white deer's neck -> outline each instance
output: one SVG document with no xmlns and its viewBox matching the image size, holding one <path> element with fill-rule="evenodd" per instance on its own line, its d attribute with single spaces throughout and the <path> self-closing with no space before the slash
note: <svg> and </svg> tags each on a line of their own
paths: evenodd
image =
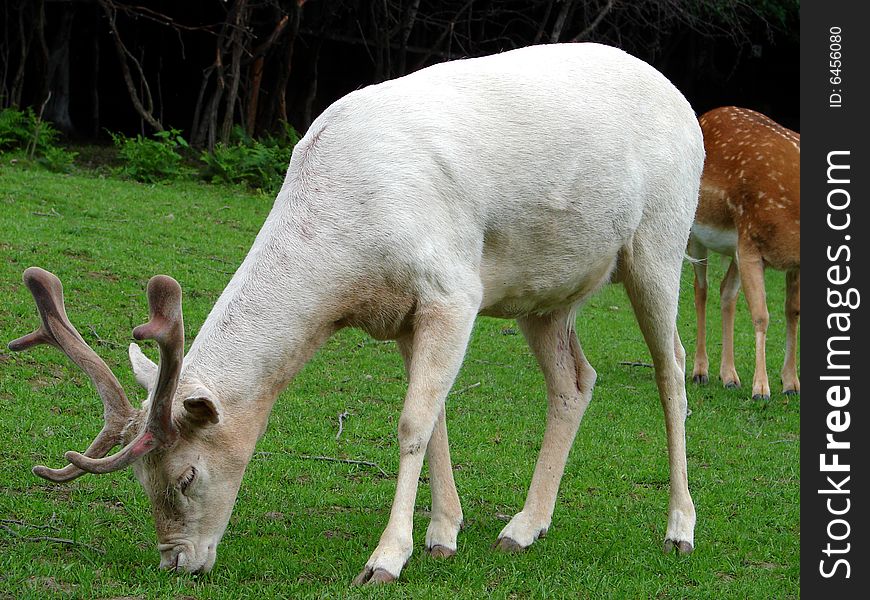
<svg viewBox="0 0 870 600">
<path fill-rule="evenodd" d="M 300 241 L 298 219 L 287 210 L 286 193 L 282 192 L 247 256 L 214 306 L 185 358 L 185 371 L 216 392 L 229 411 L 269 411 L 276 397 L 335 329 L 328 317 L 328 282 L 319 280 L 310 245 Z"/>
</svg>

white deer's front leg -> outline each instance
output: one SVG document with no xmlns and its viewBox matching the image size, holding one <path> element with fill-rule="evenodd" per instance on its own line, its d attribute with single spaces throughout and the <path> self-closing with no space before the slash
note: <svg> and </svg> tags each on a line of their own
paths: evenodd
<svg viewBox="0 0 870 600">
<path fill-rule="evenodd" d="M 457 536 L 463 521 L 463 514 L 453 475 L 446 425 L 446 407 L 441 412 L 430 440 L 426 455 L 429 467 L 429 478 L 432 497 L 431 519 L 426 534 L 426 551 L 434 558 L 447 558 L 453 556 L 457 549 Z"/>
<path fill-rule="evenodd" d="M 457 537 L 463 521 L 461 506 L 453 475 L 446 425 L 446 406 L 440 413 L 426 451 L 426 458 L 429 468 L 429 479 L 432 498 L 432 507 L 430 521 L 426 535 L 426 550 L 433 558 L 449 558 L 456 554 L 457 546 Z M 413 339 L 409 336 L 397 339 L 397 344 L 404 361 L 406 373 L 410 378 L 413 344 Z"/>
<path fill-rule="evenodd" d="M 397 578 L 412 552 L 412 521 L 418 482 L 426 450 L 444 406 L 445 399 L 460 367 L 477 310 L 477 303 L 463 297 L 462 301 L 425 307 L 418 310 L 414 331 L 409 374 L 409 386 L 398 428 L 400 459 L 396 493 L 392 506 L 388 524 L 364 569 L 354 580 L 354 584 L 391 582 Z"/>
<path fill-rule="evenodd" d="M 377 547 L 368 560 L 365 567 L 353 581 L 354 585 L 366 583 L 388 583 L 396 580 L 412 553 L 412 519 L 419 475 L 422 467 L 424 451 L 407 452 L 403 449 L 400 461 L 396 493 L 392 506 L 389 522 L 381 537 Z"/>
</svg>

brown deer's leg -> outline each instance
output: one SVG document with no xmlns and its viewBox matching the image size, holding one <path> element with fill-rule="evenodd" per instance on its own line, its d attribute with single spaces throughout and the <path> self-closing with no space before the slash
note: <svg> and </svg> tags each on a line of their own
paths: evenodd
<svg viewBox="0 0 870 600">
<path fill-rule="evenodd" d="M 740 273 L 738 269 L 736 259 L 732 259 L 725 276 L 720 285 L 720 299 L 722 319 L 722 347 L 720 363 L 720 378 L 725 388 L 739 388 L 741 384 L 734 362 L 734 327 L 737 299 L 740 288 Z"/>
<path fill-rule="evenodd" d="M 785 359 L 781 374 L 784 394 L 795 394 L 800 393 L 800 383 L 797 373 L 796 351 L 797 347 L 797 334 L 800 311 L 800 268 L 787 271 L 786 276 L 786 292 L 785 311 L 787 328 L 786 333 L 786 340 Z"/>
<path fill-rule="evenodd" d="M 738 251 L 739 267 L 743 290 L 748 304 L 755 332 L 755 371 L 753 380 L 752 395 L 753 399 L 766 400 L 770 398 L 770 389 L 766 369 L 766 335 L 769 323 L 769 315 L 767 307 L 764 283 L 764 264 L 761 256 L 754 248 L 741 245 Z"/>
</svg>

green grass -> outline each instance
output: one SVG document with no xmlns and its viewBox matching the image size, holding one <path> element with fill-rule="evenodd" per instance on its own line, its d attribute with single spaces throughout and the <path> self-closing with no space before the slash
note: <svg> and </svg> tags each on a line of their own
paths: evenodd
<svg viewBox="0 0 870 600">
<path fill-rule="evenodd" d="M 588 303 L 577 319 L 584 350 L 600 377 L 569 460 L 550 532 L 523 555 L 505 555 L 490 549 L 506 517 L 521 509 L 543 433 L 545 404 L 542 376 L 513 322 L 479 318 L 463 368 L 447 406 L 455 474 L 467 522 L 453 560 L 436 562 L 421 553 L 430 499 L 428 485 L 420 485 L 415 523 L 415 551 L 397 586 L 353 589 L 348 583 L 363 566 L 386 523 L 398 464 L 396 428 L 404 388 L 402 363 L 394 347 L 348 329 L 333 337 L 281 396 L 247 473 L 213 572 L 199 577 L 159 572 L 156 539 L 147 499 L 129 471 L 53 485 L 30 474 L 32 464 L 62 466 L 64 450 L 85 448 L 101 427 L 101 405 L 88 379 L 59 352 L 46 346 L 18 355 L 5 350 L 5 342 L 31 331 L 39 323 L 32 300 L 20 280 L 23 269 L 35 264 L 53 271 L 64 281 L 68 314 L 85 339 L 101 354 L 134 399 L 142 400 L 125 356 L 132 328 L 147 319 L 144 285 L 154 273 L 172 274 L 184 288 L 188 343 L 248 249 L 273 200 L 236 189 L 191 183 L 151 186 L 81 175 L 61 176 L 3 165 L 0 173 L 0 407 L 0 597 L 149 598 L 343 597 L 526 598 L 795 598 L 799 596 L 799 398 L 782 396 L 778 380 L 784 345 L 782 273 L 767 273 L 771 320 L 768 353 L 773 395 L 769 403 L 750 400 L 753 333 L 744 301 L 740 299 L 736 339 L 743 390 L 689 386 L 688 455 L 690 486 L 698 512 L 695 553 L 687 557 L 661 553 L 668 501 L 667 456 L 663 420 L 651 369 L 619 363 L 650 361 L 622 287 L 610 286 Z M 690 268 L 683 277 L 679 327 L 691 362 L 695 341 Z M 711 374 L 718 373 L 719 345 L 718 302 L 712 298 L 709 308 Z M 304 455 L 323 455 L 373 461 L 391 475 L 387 478 L 365 466 L 309 460 Z M 725 264 L 711 259 L 711 287 L 717 289 Z M 43 536 L 72 539 L 75 545 L 25 539 Z M 350 413 L 337 442 L 338 413 Z"/>
</svg>

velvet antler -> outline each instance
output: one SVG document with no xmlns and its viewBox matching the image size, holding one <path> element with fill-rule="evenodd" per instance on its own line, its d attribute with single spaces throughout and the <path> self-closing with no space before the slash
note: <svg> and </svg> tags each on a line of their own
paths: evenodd
<svg viewBox="0 0 870 600">
<path fill-rule="evenodd" d="M 160 275 L 152 278 L 148 285 L 150 321 L 133 330 L 135 339 L 156 339 L 160 350 L 160 363 L 156 385 L 151 398 L 147 421 L 137 437 L 115 454 L 106 456 L 110 449 L 121 443 L 123 431 L 139 412 L 131 405 L 118 381 L 111 371 L 69 322 L 64 308 L 62 283 L 55 275 L 38 267 L 32 267 L 23 272 L 24 283 L 32 293 L 42 320 L 41 326 L 34 332 L 9 343 L 9 349 L 19 352 L 40 344 L 49 344 L 60 349 L 89 376 L 97 389 L 104 406 L 104 427 L 84 454 L 69 450 L 65 456 L 71 464 L 61 469 L 52 469 L 42 466 L 35 466 L 32 472 L 46 479 L 57 482 L 70 481 L 86 472 L 102 474 L 122 469 L 154 449 L 172 445 L 178 439 L 178 431 L 172 422 L 171 407 L 183 360 L 184 338 L 181 305 L 181 288 L 173 278 Z"/>
<path fill-rule="evenodd" d="M 84 340 L 69 321 L 65 311 L 62 284 L 54 274 L 37 267 L 30 267 L 23 273 L 23 280 L 33 296 L 42 322 L 37 330 L 8 344 L 9 350 L 22 351 L 40 344 L 48 344 L 60 349 L 87 374 L 95 386 L 102 400 L 104 409 L 104 426 L 83 455 L 95 459 L 101 459 L 115 446 L 120 443 L 123 430 L 136 413 L 118 381 L 105 363 Z M 61 469 L 53 469 L 39 465 L 32 468 L 35 474 L 51 481 L 58 482 L 70 481 L 86 472 L 72 463 Z"/>
</svg>

